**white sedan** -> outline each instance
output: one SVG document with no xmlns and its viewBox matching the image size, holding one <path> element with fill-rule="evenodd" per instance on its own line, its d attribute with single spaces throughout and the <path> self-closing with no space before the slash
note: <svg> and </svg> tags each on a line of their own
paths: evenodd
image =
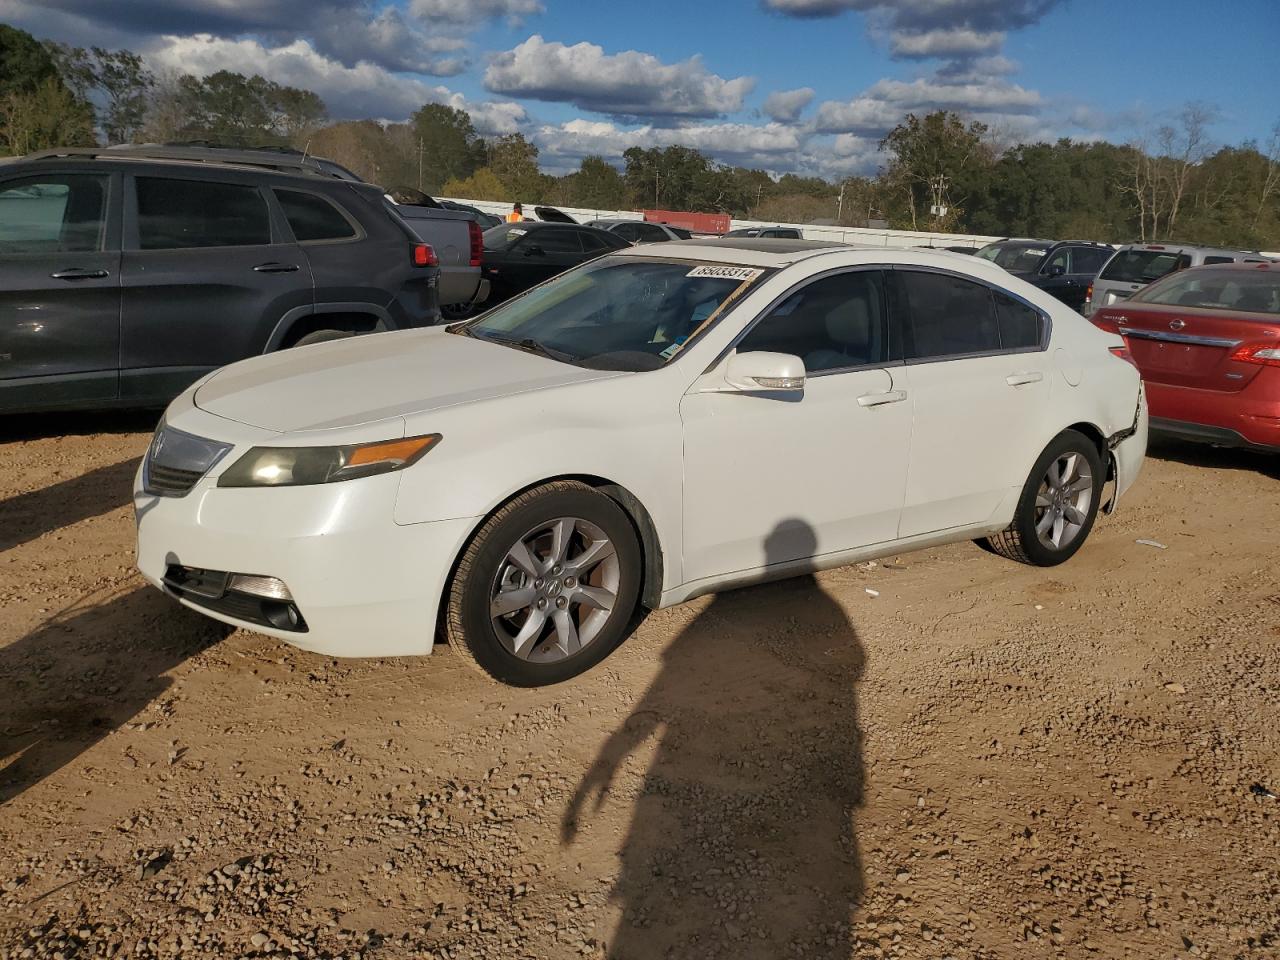
<svg viewBox="0 0 1280 960">
<path fill-rule="evenodd" d="M 704 593 L 948 542 L 984 538 L 1005 557 L 1045 566 L 1069 559 L 1086 540 L 1105 495 L 1109 509 L 1134 481 L 1146 452 L 1147 418 L 1140 380 L 1120 338 L 1104 333 L 1051 297 L 988 262 L 947 253 L 754 239 L 647 245 L 603 257 L 541 285 L 476 319 L 444 328 L 377 334 L 262 356 L 215 371 L 176 399 L 166 413 L 137 476 L 138 566 L 148 580 L 193 609 L 330 656 L 426 655 L 443 635 L 460 655 L 505 683 L 532 686 L 564 680 L 599 662 L 625 638 L 637 607 L 662 608 Z"/>
</svg>

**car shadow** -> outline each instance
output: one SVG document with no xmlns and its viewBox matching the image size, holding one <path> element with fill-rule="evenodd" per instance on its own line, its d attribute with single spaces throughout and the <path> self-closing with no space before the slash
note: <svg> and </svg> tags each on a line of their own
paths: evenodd
<svg viewBox="0 0 1280 960">
<path fill-rule="evenodd" d="M 92 597 L 51 618 L 33 632 L 0 648 L 0 801 L 6 803 L 76 759 L 114 729 L 133 718 L 164 694 L 173 682 L 167 673 L 196 653 L 232 632 L 231 628 L 184 609 L 152 588 L 135 587 L 109 595 Z M 109 758 L 111 763 L 139 764 L 126 754 Z"/>
<path fill-rule="evenodd" d="M 633 808 L 612 895 L 622 908 L 619 924 L 608 944 L 608 956 L 617 960 L 678 956 L 846 958 L 852 954 L 851 914 L 863 895 L 864 878 L 854 821 L 865 787 L 856 690 L 864 671 L 864 654 L 854 625 L 811 575 L 718 595 L 666 649 L 659 674 L 607 742 L 574 793 L 562 819 L 562 843 L 571 845 L 602 811 L 621 769 L 648 738 L 658 739 Z M 813 531 L 800 521 L 787 521 L 770 535 L 766 557 L 783 543 L 790 549 L 801 535 L 814 544 Z"/>
<path fill-rule="evenodd" d="M 52 531 L 66 527 L 90 517 L 97 516 L 128 504 L 131 500 L 132 482 L 140 458 L 133 458 L 122 462 L 97 468 L 81 475 L 0 501 L 0 553 Z"/>
<path fill-rule="evenodd" d="M 131 410 L 55 412 L 0 416 L 0 443 L 67 436 L 84 436 L 104 434 L 153 433 L 161 415 L 160 409 Z"/>
<path fill-rule="evenodd" d="M 1280 479 L 1280 454 L 1237 448 L 1217 447 L 1210 444 L 1192 442 L 1169 437 L 1152 436 L 1148 446 L 1148 456 L 1159 459 L 1181 463 L 1191 466 L 1249 471 L 1274 479 Z"/>
</svg>

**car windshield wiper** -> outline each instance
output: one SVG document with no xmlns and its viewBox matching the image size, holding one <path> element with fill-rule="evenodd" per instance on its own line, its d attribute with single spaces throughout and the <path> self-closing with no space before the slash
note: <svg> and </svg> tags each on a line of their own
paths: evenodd
<svg viewBox="0 0 1280 960">
<path fill-rule="evenodd" d="M 490 335 L 483 338 L 522 351 L 539 355 L 560 362 L 573 362 L 580 358 L 569 352 L 551 348 L 532 338 L 506 338 Z"/>
</svg>

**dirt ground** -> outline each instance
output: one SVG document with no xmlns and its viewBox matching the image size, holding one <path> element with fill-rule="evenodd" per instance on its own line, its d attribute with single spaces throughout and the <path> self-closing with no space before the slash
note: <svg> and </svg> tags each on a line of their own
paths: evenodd
<svg viewBox="0 0 1280 960">
<path fill-rule="evenodd" d="M 1187 446 L 1155 447 L 1135 490 L 1072 562 L 1050 571 L 1021 567 L 965 544 L 709 598 L 649 616 L 614 657 L 580 680 L 540 691 L 503 689 L 469 670 L 445 647 L 423 660 L 333 661 L 249 632 L 231 632 L 166 600 L 134 574 L 128 487 L 152 417 L 31 417 L 0 428 L 0 958 L 238 956 L 503 958 L 1128 957 L 1280 957 L 1280 800 L 1280 623 L 1280 460 Z"/>
</svg>

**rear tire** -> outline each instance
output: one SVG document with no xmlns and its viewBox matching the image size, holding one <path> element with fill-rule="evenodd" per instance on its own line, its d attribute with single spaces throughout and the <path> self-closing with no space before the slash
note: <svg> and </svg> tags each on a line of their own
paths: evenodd
<svg viewBox="0 0 1280 960">
<path fill-rule="evenodd" d="M 355 332 L 333 329 L 324 329 L 311 332 L 302 337 L 291 346 L 298 347 L 350 338 L 356 336 Z"/>
<path fill-rule="evenodd" d="M 1012 523 L 1006 530 L 986 540 L 993 552 L 1012 560 L 1042 567 L 1054 566 L 1066 561 L 1078 551 L 1090 533 L 1098 512 L 1105 475 L 1101 455 L 1092 441 L 1077 431 L 1067 430 L 1054 439 L 1037 460 L 1022 491 Z"/>
<path fill-rule="evenodd" d="M 465 662 L 504 683 L 525 688 L 557 683 L 583 673 L 608 655 L 626 638 L 639 597 L 643 555 L 631 519 L 613 499 L 579 482 L 557 481 L 527 491 L 500 508 L 480 528 L 463 553 L 449 587 L 444 628 L 451 647 Z"/>
</svg>

